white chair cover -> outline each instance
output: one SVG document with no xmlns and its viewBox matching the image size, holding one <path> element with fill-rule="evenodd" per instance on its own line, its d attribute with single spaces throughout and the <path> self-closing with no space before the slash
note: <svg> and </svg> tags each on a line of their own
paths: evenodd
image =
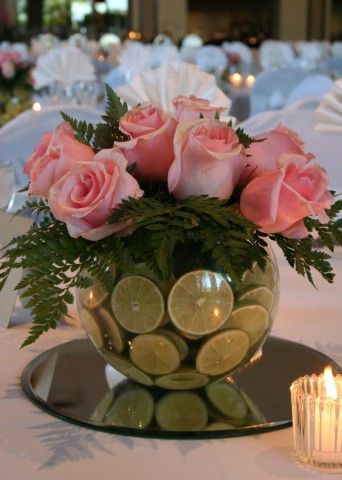
<svg viewBox="0 0 342 480">
<path fill-rule="evenodd" d="M 248 46 L 241 42 L 237 41 L 233 42 L 223 42 L 222 46 L 223 50 L 227 53 L 231 53 L 236 54 L 238 55 L 240 59 L 240 63 L 249 65 L 253 63 L 253 55 L 251 50 Z"/>
<path fill-rule="evenodd" d="M 338 191 L 342 190 L 342 170 L 341 165 L 342 135 L 337 133 L 322 133 L 314 130 L 316 121 L 315 116 L 315 111 L 311 109 L 302 109 L 289 107 L 282 110 L 263 112 L 248 119 L 240 124 L 250 135 L 253 135 L 267 131 L 274 128 L 280 123 L 298 132 L 306 144 L 306 151 L 313 152 L 316 156 L 316 160 L 327 170 L 330 180 L 330 187 Z"/>
<path fill-rule="evenodd" d="M 207 72 L 212 73 L 214 72 L 218 74 L 224 71 L 228 64 L 227 57 L 222 48 L 212 45 L 208 45 L 200 48 L 197 53 L 196 58 L 196 63 L 200 69 Z"/>
<path fill-rule="evenodd" d="M 28 181 L 26 176 L 23 172 L 23 167 L 25 162 L 32 154 L 35 147 L 43 133 L 53 130 L 62 119 L 59 111 L 63 111 L 80 120 L 82 119 L 92 123 L 99 123 L 102 112 L 95 109 L 78 106 L 68 106 L 59 105 L 53 106 L 45 107 L 40 111 L 27 110 L 16 117 L 0 129 L 0 160 L 10 160 L 13 164 L 16 176 L 16 183 L 19 188 L 27 185 Z"/>
<path fill-rule="evenodd" d="M 287 65 L 291 65 L 295 58 L 294 52 L 291 45 L 288 43 L 279 41 L 271 40 L 265 40 L 262 44 L 259 50 L 259 58 L 260 64 L 263 70 L 267 70 L 281 67 Z"/>
<path fill-rule="evenodd" d="M 126 42 L 125 46 L 119 56 L 118 61 L 119 64 L 118 67 L 123 75 L 125 76 L 127 82 L 131 80 L 135 75 L 150 69 L 152 66 L 152 48 L 150 45 L 146 45 L 136 42 Z"/>
<path fill-rule="evenodd" d="M 295 69 L 287 67 L 277 69 L 263 72 L 256 77 L 255 83 L 251 90 L 250 106 L 251 116 L 263 111 L 272 110 L 283 108 L 292 89 L 307 77 L 310 74 L 300 69 Z"/>
<path fill-rule="evenodd" d="M 306 69 L 311 70 L 318 68 L 322 61 L 327 58 L 328 54 L 327 46 L 324 42 L 316 41 L 302 41 L 298 42 L 296 48 L 299 54 L 299 64 L 302 68 Z"/>
<path fill-rule="evenodd" d="M 183 47 L 189 47 L 193 48 L 200 47 L 203 45 L 203 38 L 199 35 L 192 33 L 188 34 L 183 38 L 181 45 Z"/>
<path fill-rule="evenodd" d="M 332 88 L 334 82 L 328 77 L 324 75 L 318 74 L 313 74 L 304 79 L 304 80 L 293 88 L 289 95 L 285 104 L 287 106 L 292 104 L 300 100 L 313 97 L 320 98 Z"/>
<path fill-rule="evenodd" d="M 331 52 L 333 57 L 340 58 L 342 59 L 342 41 L 336 41 L 332 43 L 331 48 Z"/>
</svg>

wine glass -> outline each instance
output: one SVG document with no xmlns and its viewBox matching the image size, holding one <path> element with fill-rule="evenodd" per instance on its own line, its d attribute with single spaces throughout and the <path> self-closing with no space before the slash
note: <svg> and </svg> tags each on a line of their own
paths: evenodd
<svg viewBox="0 0 342 480">
<path fill-rule="evenodd" d="M 6 211 L 9 207 L 11 202 L 14 198 L 15 188 L 15 175 L 12 163 L 8 161 L 0 161 L 0 210 L 4 210 Z"/>
</svg>

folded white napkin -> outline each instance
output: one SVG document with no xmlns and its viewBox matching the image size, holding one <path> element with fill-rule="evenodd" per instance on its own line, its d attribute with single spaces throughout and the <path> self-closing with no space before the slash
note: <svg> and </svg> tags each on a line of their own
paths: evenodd
<svg viewBox="0 0 342 480">
<path fill-rule="evenodd" d="M 324 95 L 320 104 L 318 108 L 315 113 L 316 120 L 315 131 L 326 132 L 342 133 L 342 78 L 334 83 L 333 87 L 328 93 Z"/>
<path fill-rule="evenodd" d="M 118 58 L 118 67 L 120 71 L 125 77 L 129 81 L 137 74 L 143 72 L 152 68 L 152 50 L 151 46 L 135 42 L 126 42 L 125 46 Z"/>
<path fill-rule="evenodd" d="M 180 56 L 177 47 L 173 45 L 161 44 L 159 45 L 153 45 L 152 50 L 152 61 L 153 67 L 159 67 L 164 64 L 171 63 L 180 63 Z"/>
<path fill-rule="evenodd" d="M 121 86 L 117 90 L 118 95 L 132 107 L 145 101 L 151 101 L 159 105 L 165 110 L 172 112 L 174 108 L 171 101 L 177 96 L 182 95 L 187 96 L 192 95 L 209 100 L 212 106 L 225 107 L 228 112 L 231 105 L 231 101 L 217 86 L 214 76 L 200 70 L 198 66 L 185 63 L 177 64 L 166 64 L 157 69 L 147 71 L 135 76 L 129 84 Z"/>
<path fill-rule="evenodd" d="M 75 82 L 80 81 L 88 82 L 96 80 L 95 69 L 90 58 L 78 49 L 78 48 L 68 46 L 64 47 L 51 49 L 48 53 L 39 57 L 37 61 L 37 64 L 32 73 L 34 80 L 34 88 L 39 89 L 52 84 L 56 82 L 62 85 L 71 85 Z"/>
</svg>

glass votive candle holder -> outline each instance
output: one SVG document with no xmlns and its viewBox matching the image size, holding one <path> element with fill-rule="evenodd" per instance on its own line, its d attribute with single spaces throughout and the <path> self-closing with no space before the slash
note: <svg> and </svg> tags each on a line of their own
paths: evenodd
<svg viewBox="0 0 342 480">
<path fill-rule="evenodd" d="M 290 387 L 291 393 L 294 446 L 297 459 L 304 464 L 309 464 L 330 471 L 342 471 L 342 375 L 332 376 L 331 368 L 327 367 L 324 374 L 301 377 L 294 381 Z"/>
</svg>

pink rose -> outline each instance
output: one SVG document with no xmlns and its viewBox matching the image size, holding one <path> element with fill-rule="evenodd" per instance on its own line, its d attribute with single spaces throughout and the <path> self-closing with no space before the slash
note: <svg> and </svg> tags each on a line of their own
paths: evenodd
<svg viewBox="0 0 342 480">
<path fill-rule="evenodd" d="M 66 223 L 69 234 L 74 238 L 81 237 L 95 241 L 99 240 L 115 232 L 121 231 L 127 227 L 127 223 L 118 225 L 104 224 L 113 209 L 119 205 L 123 199 L 130 197 L 141 197 L 143 193 L 135 179 L 126 171 L 127 161 L 117 148 L 102 150 L 95 155 L 92 161 L 81 161 L 73 165 L 70 171 L 50 188 L 48 201 L 52 212 L 56 218 Z"/>
<path fill-rule="evenodd" d="M 134 174 L 139 178 L 154 181 L 166 181 L 169 168 L 174 158 L 173 145 L 173 138 L 177 123 L 170 113 L 164 111 L 154 106 L 151 102 L 146 102 L 128 112 L 120 119 L 120 129 L 132 138 L 125 142 L 116 142 L 115 145 L 118 146 L 127 159 L 129 165 L 136 163 L 136 168 Z"/>
<path fill-rule="evenodd" d="M 174 140 L 175 160 L 171 165 L 168 176 L 168 189 L 178 199 L 183 199 L 191 195 L 206 195 L 223 199 L 228 199 L 232 193 L 246 164 L 247 159 L 235 131 L 223 123 L 216 120 L 202 119 L 192 122 L 181 122 L 177 128 Z"/>
<path fill-rule="evenodd" d="M 174 98 L 172 102 L 176 110 L 175 116 L 178 121 L 190 121 L 199 119 L 201 114 L 205 118 L 209 118 L 214 119 L 217 112 L 219 114 L 227 109 L 221 107 L 217 107 L 211 106 L 209 100 L 199 98 L 193 95 L 188 96 L 190 97 L 183 96 L 179 96 Z"/>
<path fill-rule="evenodd" d="M 93 150 L 88 146 L 79 142 L 75 139 L 72 127 L 68 123 L 63 122 L 52 132 L 45 133 L 41 139 L 30 159 L 25 163 L 24 172 L 30 176 L 30 181 L 29 194 L 47 197 L 51 186 L 67 173 L 76 162 L 81 161 L 90 161 L 94 156 Z"/>
<path fill-rule="evenodd" d="M 242 193 L 240 201 L 240 208 L 243 215 L 268 233 L 280 233 L 286 237 L 299 239 L 307 236 L 308 232 L 304 224 L 303 219 L 308 216 L 317 215 L 323 224 L 329 220 L 325 210 L 333 204 L 333 197 L 327 189 L 328 185 L 328 177 L 326 171 L 317 164 L 307 164 L 307 157 L 302 155 L 284 154 L 278 159 L 278 169 L 258 176 L 248 183 Z"/>
<path fill-rule="evenodd" d="M 12 79 L 15 75 L 15 66 L 13 62 L 11 61 L 4 61 L 1 65 L 1 72 L 4 78 L 10 80 L 8 79 Z"/>
<path fill-rule="evenodd" d="M 254 137 L 256 139 L 265 139 L 260 142 L 253 142 L 250 147 L 245 151 L 248 156 L 248 166 L 244 172 L 243 177 L 244 180 L 249 180 L 257 176 L 267 172 L 272 171 L 277 167 L 277 161 L 280 156 L 285 153 L 302 155 L 306 157 L 308 162 L 316 157 L 311 153 L 305 153 L 304 149 L 305 145 L 303 141 L 296 132 L 280 124 L 273 130 L 259 134 Z"/>
</svg>

